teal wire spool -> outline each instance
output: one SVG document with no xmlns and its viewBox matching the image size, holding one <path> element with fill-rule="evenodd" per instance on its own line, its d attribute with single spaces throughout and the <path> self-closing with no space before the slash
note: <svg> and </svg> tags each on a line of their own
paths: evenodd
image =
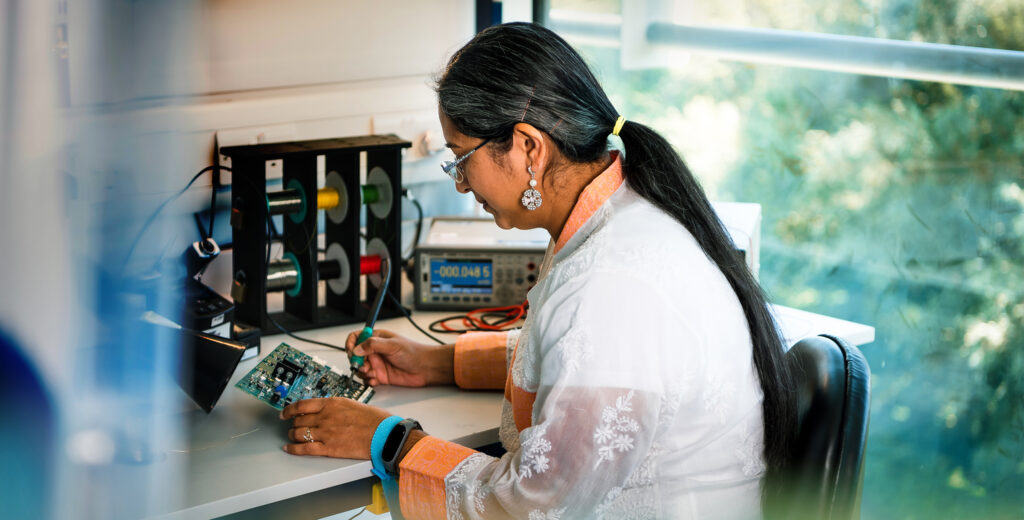
<svg viewBox="0 0 1024 520">
<path fill-rule="evenodd" d="M 307 198 L 300 182 L 295 179 L 291 179 L 288 183 L 285 190 L 266 194 L 267 207 L 271 215 L 287 215 L 295 223 L 301 223 L 305 218 L 307 207 Z"/>
<path fill-rule="evenodd" d="M 281 291 L 285 291 L 288 296 L 296 297 L 301 293 L 302 279 L 302 273 L 298 266 L 298 259 L 290 252 L 285 252 L 282 259 L 272 262 L 268 268 L 267 281 L 267 292 Z"/>
</svg>

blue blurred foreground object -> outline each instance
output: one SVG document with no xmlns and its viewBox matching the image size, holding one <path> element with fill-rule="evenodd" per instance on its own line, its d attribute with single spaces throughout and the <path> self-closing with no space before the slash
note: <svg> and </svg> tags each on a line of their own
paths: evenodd
<svg viewBox="0 0 1024 520">
<path fill-rule="evenodd" d="M 7 394 L 3 425 L 0 429 L 0 476 L 0 498 L 5 518 L 49 518 L 52 514 L 48 506 L 52 501 L 55 443 L 55 422 L 54 404 L 38 372 L 25 354 L 0 327 L 0 375 L 7 389 L 14 394 Z"/>
</svg>

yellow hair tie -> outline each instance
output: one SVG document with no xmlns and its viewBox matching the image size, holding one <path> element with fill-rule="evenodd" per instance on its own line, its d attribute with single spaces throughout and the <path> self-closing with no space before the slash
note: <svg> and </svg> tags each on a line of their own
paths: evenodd
<svg viewBox="0 0 1024 520">
<path fill-rule="evenodd" d="M 620 131 L 624 125 L 626 121 L 624 117 L 620 115 L 617 120 L 612 131 L 612 135 L 618 136 Z"/>
</svg>

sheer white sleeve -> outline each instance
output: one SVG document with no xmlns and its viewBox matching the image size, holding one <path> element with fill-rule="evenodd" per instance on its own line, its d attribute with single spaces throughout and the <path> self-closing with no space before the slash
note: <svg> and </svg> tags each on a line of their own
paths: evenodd
<svg viewBox="0 0 1024 520">
<path fill-rule="evenodd" d="M 675 355 L 663 346 L 686 340 L 686 329 L 681 325 L 665 327 L 668 303 L 651 284 L 616 273 L 589 273 L 584 279 L 563 284 L 544 304 L 544 311 L 532 316 L 533 326 L 523 333 L 516 356 L 533 356 L 529 378 L 537 385 L 531 426 L 520 432 L 518 447 L 499 459 L 477 454 L 465 459 L 445 480 L 448 518 L 518 518 L 543 519 L 594 518 L 644 518 L 657 516 L 653 465 L 657 464 L 659 428 L 664 428 L 676 413 L 678 389 L 686 377 Z M 665 382 L 667 373 L 675 379 Z"/>
</svg>

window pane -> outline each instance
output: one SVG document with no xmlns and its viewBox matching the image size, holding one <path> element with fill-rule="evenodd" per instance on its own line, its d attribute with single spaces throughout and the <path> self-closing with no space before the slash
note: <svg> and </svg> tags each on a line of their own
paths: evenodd
<svg viewBox="0 0 1024 520">
<path fill-rule="evenodd" d="M 580 46 L 622 115 L 658 129 L 677 147 L 713 198 L 763 204 L 761 281 L 776 302 L 876 326 L 876 342 L 861 347 L 872 368 L 871 418 L 862 509 L 864 518 L 1004 518 L 1024 515 L 1024 306 L 1024 92 L 712 60 L 695 56 L 679 69 L 622 70 L 618 48 Z M 731 1 L 719 12 L 713 2 L 694 2 L 708 22 L 1024 49 L 1024 6 L 1018 2 L 913 2 L 858 3 Z"/>
<path fill-rule="evenodd" d="M 857 0 L 780 2 L 769 0 L 723 0 L 714 2 L 700 1 L 683 1 L 669 2 L 674 20 L 664 20 L 683 24 L 778 29 L 937 43 L 1015 50 L 1022 50 L 1020 34 L 1024 34 L 1024 10 L 1018 1 L 1006 0 L 959 1 L 955 0 Z"/>
</svg>

